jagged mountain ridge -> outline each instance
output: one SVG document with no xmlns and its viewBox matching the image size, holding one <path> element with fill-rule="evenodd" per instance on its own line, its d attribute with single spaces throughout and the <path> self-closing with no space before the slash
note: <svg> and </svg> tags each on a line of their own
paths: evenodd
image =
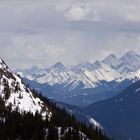
<svg viewBox="0 0 140 140">
<path fill-rule="evenodd" d="M 112 54 L 106 57 L 102 62 L 109 65 L 114 69 L 120 73 L 123 75 L 121 76 L 128 74 L 129 72 L 133 72 L 137 71 L 140 67 L 140 55 L 132 51 L 129 51 L 125 53 L 121 58 L 117 58 L 114 54 Z"/>
<path fill-rule="evenodd" d="M 12 72 L 6 64 L 1 58 L 0 61 L 0 97 L 4 100 L 5 104 L 5 106 L 11 106 L 12 110 L 15 110 L 18 106 L 19 111 L 21 112 L 25 111 L 26 112 L 30 112 L 34 114 L 37 112 L 39 112 L 42 116 L 43 117 L 47 117 L 45 116 L 51 117 L 51 113 L 46 105 L 37 97 L 33 94 L 29 88 L 25 86 L 20 78 L 14 74 Z"/>
<path fill-rule="evenodd" d="M 132 51 L 129 51 L 124 55 L 120 58 L 118 58 L 113 54 L 111 54 L 103 60 L 101 61 L 90 62 L 90 61 L 83 64 L 79 64 L 75 66 L 68 68 L 64 66 L 61 62 L 59 62 L 49 68 L 44 67 L 40 68 L 41 67 L 37 68 L 36 66 L 36 71 L 32 72 L 29 70 L 17 70 L 16 72 L 20 73 L 22 77 L 24 77 L 42 84 L 53 85 L 61 85 L 62 87 L 66 87 L 66 89 L 72 90 L 80 87 L 83 88 L 94 88 L 103 83 L 100 81 L 105 81 L 109 82 L 118 79 L 122 79 L 122 77 L 126 77 L 127 74 L 131 72 L 136 72 L 140 67 L 140 55 L 139 55 Z"/>
<path fill-rule="evenodd" d="M 94 62 L 90 61 L 73 66 L 69 67 L 64 66 L 63 64 L 59 62 L 49 68 L 45 67 L 40 67 L 39 65 L 39 68 L 35 67 L 34 71 L 30 70 L 21 70 L 15 71 L 18 73 L 22 76 L 25 81 L 26 82 L 37 90 L 42 92 L 44 95 L 49 97 L 50 98 L 54 98 L 55 100 L 64 102 L 68 104 L 76 105 L 80 106 L 83 105 L 85 106 L 89 104 L 115 96 L 134 82 L 140 79 L 139 69 L 140 67 L 136 67 L 132 64 L 131 64 L 132 56 L 134 56 L 134 61 L 139 55 L 131 51 L 129 51 L 120 58 L 118 58 L 113 54 L 111 54 L 103 60 L 101 61 L 96 61 Z M 131 59 L 126 61 L 124 60 L 123 62 L 122 58 L 127 58 L 125 57 L 129 55 L 130 55 Z M 139 64 L 137 61 L 138 65 L 139 66 Z"/>
<path fill-rule="evenodd" d="M 87 66 L 83 66 L 81 69 L 77 70 L 79 72 L 77 72 L 73 69 L 76 69 L 77 66 L 74 67 L 76 68 L 68 69 L 63 69 L 61 72 L 60 70 L 58 71 L 52 70 L 52 66 L 51 69 L 46 70 L 46 72 L 42 73 L 42 75 L 36 73 L 32 74 L 26 73 L 26 71 L 17 71 L 17 73 L 21 74 L 22 77 L 26 77 L 28 79 L 33 80 L 37 82 L 42 84 L 55 85 L 62 85 L 70 90 L 72 90 L 76 88 L 81 85 L 82 85 L 82 88 L 93 88 L 100 84 L 100 81 L 104 80 L 107 81 L 111 81 L 119 76 L 120 75 L 109 66 L 101 62 L 97 61 L 94 63 L 88 62 Z M 45 69 L 41 70 L 44 71 L 44 70 Z"/>
</svg>

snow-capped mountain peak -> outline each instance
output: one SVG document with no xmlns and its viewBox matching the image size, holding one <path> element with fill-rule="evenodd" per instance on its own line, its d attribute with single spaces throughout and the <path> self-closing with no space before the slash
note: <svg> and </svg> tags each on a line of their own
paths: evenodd
<svg viewBox="0 0 140 140">
<path fill-rule="evenodd" d="M 2 69 L 4 71 L 11 72 L 11 71 L 4 61 L 2 60 L 4 59 L 0 58 L 0 69 Z"/>
<path fill-rule="evenodd" d="M 109 82 L 112 81 L 116 81 L 116 79 L 124 79 L 124 78 L 128 79 L 127 77 L 135 74 L 140 67 L 140 56 L 134 52 L 133 51 L 129 51 L 120 58 L 118 58 L 113 54 L 111 54 L 101 61 L 97 61 L 93 62 L 89 61 L 82 63 L 76 65 L 71 67 L 66 67 L 60 62 L 59 62 L 47 69 L 41 69 L 39 73 L 33 73 L 26 71 L 27 72 L 22 71 L 24 76 L 25 77 L 38 83 L 52 86 L 56 86 L 56 85 L 69 90 L 73 90 L 79 88 L 94 88 L 102 84 L 103 81 Z M 131 72 L 135 72 L 134 73 L 130 74 Z"/>
<path fill-rule="evenodd" d="M 138 70 L 140 67 L 140 55 L 139 55 L 133 51 L 129 51 L 125 53 L 121 58 L 117 58 L 116 56 L 112 54 L 106 57 L 102 62 L 110 66 L 121 74 L 123 75 L 127 75 L 129 72 L 133 72 Z"/>
<path fill-rule="evenodd" d="M 123 56 L 124 58 L 124 56 L 133 57 L 137 57 L 135 56 L 139 57 L 140 55 L 135 52 L 131 50 L 131 51 L 126 52 Z"/>
<path fill-rule="evenodd" d="M 53 72 L 57 72 L 61 71 L 65 69 L 65 66 L 60 62 L 58 62 L 52 66 L 51 67 L 49 70 Z"/>
<path fill-rule="evenodd" d="M 30 112 L 34 114 L 36 113 L 36 111 L 40 113 L 43 117 L 46 117 L 47 114 L 49 118 L 51 115 L 47 106 L 36 96 L 32 93 L 30 89 L 25 86 L 20 78 L 14 74 L 12 72 L 8 67 L 5 62 L 1 59 L 0 60 L 0 97 L 4 100 L 5 104 L 5 106 L 11 106 L 12 110 L 16 109 L 18 106 L 19 111 L 21 112 L 25 111 L 26 112 Z"/>
<path fill-rule="evenodd" d="M 108 61 L 113 59 L 117 59 L 117 57 L 112 53 L 108 55 L 103 61 Z"/>
<path fill-rule="evenodd" d="M 122 61 L 117 58 L 114 54 L 111 54 L 105 58 L 102 62 L 110 66 L 114 69 L 115 69 L 120 65 L 122 64 Z"/>
<path fill-rule="evenodd" d="M 133 66 L 139 67 L 140 65 L 140 55 L 139 55 L 133 51 L 130 51 L 128 52 L 120 58 L 121 62 L 122 60 L 123 62 Z"/>
</svg>

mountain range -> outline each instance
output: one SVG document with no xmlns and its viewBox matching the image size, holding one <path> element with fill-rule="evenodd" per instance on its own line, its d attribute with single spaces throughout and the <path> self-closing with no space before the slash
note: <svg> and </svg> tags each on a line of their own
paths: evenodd
<svg viewBox="0 0 140 140">
<path fill-rule="evenodd" d="M 75 115 L 77 119 L 82 120 L 88 123 L 103 129 L 110 137 L 113 137 L 118 140 L 139 140 L 140 138 L 139 132 L 140 126 L 139 128 L 140 120 L 139 122 L 140 114 L 139 108 L 140 92 L 140 55 L 139 55 L 132 51 L 129 51 L 120 58 L 117 58 L 114 54 L 108 55 L 105 59 L 101 61 L 89 62 L 83 64 L 79 64 L 75 66 L 71 66 L 70 68 L 65 67 L 62 63 L 59 62 L 49 68 L 43 67 L 34 67 L 30 69 L 26 70 L 18 70 L 17 72 L 19 76 L 14 75 L 2 59 L 1 62 L 1 91 L 2 93 L 1 98 L 5 100 L 5 105 L 7 106 L 11 105 L 13 110 L 18 106 L 21 110 L 30 111 L 32 108 L 31 112 L 39 111 L 43 115 L 44 113 L 42 111 L 44 107 L 43 101 L 37 97 L 35 98 L 31 90 L 24 85 L 22 81 L 29 85 L 37 90 L 50 97 L 59 101 L 63 101 L 66 103 L 58 102 L 56 102 L 57 106 L 63 109 L 63 108 L 72 115 Z M 45 112 L 47 116 L 51 118 L 52 113 L 46 105 Z M 30 101 L 27 107 L 22 105 L 25 99 Z M 14 92 L 10 92 L 11 95 L 7 94 L 9 90 Z M 74 105 L 79 105 L 81 108 L 73 106 Z M 65 103 L 72 104 L 71 106 Z M 37 99 L 40 102 L 36 102 Z M 37 109 L 40 107 L 42 109 Z M 17 94 L 14 93 L 17 91 Z M 34 107 L 32 104 L 33 101 Z M 21 75 L 22 80 L 20 78 Z M 25 96 L 23 95 L 25 92 Z"/>
<path fill-rule="evenodd" d="M 39 94 L 33 89 L 31 90 L 28 85 L 24 84 L 23 80 L 21 79 L 19 75 L 15 75 L 1 58 L 0 61 L 0 140 L 10 140 L 14 139 L 25 140 L 40 140 L 38 139 L 45 140 L 69 140 L 67 139 L 73 140 L 75 139 L 80 140 L 82 139 L 87 140 L 91 139 L 104 140 L 109 140 L 109 138 L 104 135 L 100 129 L 100 125 L 92 118 L 88 116 L 88 118 L 83 114 L 82 118 L 87 119 L 82 121 L 78 116 L 74 117 L 75 113 L 73 111 L 72 115 L 70 111 L 70 105 L 66 110 L 66 105 L 62 104 L 61 105 L 54 101 L 53 102 L 44 97 L 40 94 Z M 92 127 L 86 126 L 86 120 L 89 124 L 87 125 L 92 125 Z M 98 130 L 96 130 L 96 126 L 98 126 Z"/>
<path fill-rule="evenodd" d="M 98 60 L 94 62 L 91 61 L 73 66 L 68 67 L 64 66 L 61 62 L 59 62 L 52 66 L 50 68 L 41 66 L 39 67 L 35 66 L 30 69 L 22 70 L 16 70 L 16 73 L 20 74 L 23 79 L 29 84 L 37 90 L 42 92 L 43 94 L 48 96 L 49 98 L 53 98 L 56 100 L 64 102 L 69 104 L 81 106 L 82 105 L 88 105 L 94 102 L 95 102 L 109 98 L 114 96 L 121 92 L 121 91 L 139 79 L 140 79 L 140 55 L 132 51 L 129 51 L 124 54 L 121 58 L 116 57 L 114 54 L 111 54 L 104 59 L 105 60 L 98 61 Z"/>
</svg>

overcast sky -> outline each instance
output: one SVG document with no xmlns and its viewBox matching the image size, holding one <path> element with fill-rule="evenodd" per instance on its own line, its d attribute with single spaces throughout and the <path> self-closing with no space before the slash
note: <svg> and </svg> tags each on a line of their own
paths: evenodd
<svg viewBox="0 0 140 140">
<path fill-rule="evenodd" d="M 87 60 L 91 60 L 102 59 L 109 54 L 113 53 L 120 57 L 124 53 L 129 50 L 133 50 L 140 53 L 140 0 L 0 0 L 0 55 L 13 69 L 18 68 L 27 68 L 34 65 L 38 65 L 42 64 L 48 66 L 53 64 L 58 61 L 60 61 L 65 64 L 68 65 L 79 63 Z"/>
</svg>

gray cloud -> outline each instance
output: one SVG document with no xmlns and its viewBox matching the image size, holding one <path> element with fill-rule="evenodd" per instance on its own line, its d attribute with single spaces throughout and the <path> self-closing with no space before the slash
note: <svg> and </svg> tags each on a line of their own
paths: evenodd
<svg viewBox="0 0 140 140">
<path fill-rule="evenodd" d="M 5 59 L 12 68 L 23 68 L 31 66 L 36 64 L 51 65 L 57 61 L 61 61 L 65 64 L 74 64 L 85 61 L 90 59 L 94 60 L 99 59 L 103 59 L 107 55 L 112 52 L 119 56 L 129 50 L 140 51 L 140 6 L 140 0 L 123 0 L 125 1 L 119 0 L 69 0 L 23 0 L 25 1 L 13 0 L 14 1 L 8 0 L 4 1 L 0 0 L 0 20 L 1 18 L 0 27 L 0 56 Z"/>
</svg>

